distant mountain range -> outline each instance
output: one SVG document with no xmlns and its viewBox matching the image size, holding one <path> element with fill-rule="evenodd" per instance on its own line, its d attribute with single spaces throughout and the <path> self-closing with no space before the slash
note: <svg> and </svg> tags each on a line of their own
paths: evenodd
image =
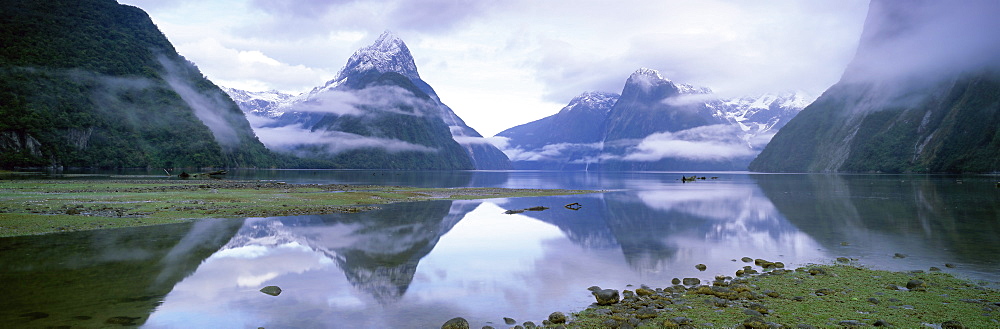
<svg viewBox="0 0 1000 329">
<path fill-rule="evenodd" d="M 511 169 L 510 162 L 504 153 L 488 142 L 442 102 L 431 86 L 420 78 L 413 57 L 403 41 L 391 33 L 385 32 L 371 45 L 354 53 L 335 78 L 309 92 L 294 96 L 277 92 L 250 92 L 234 89 L 225 89 L 250 119 L 258 136 L 270 149 L 306 158 L 319 159 L 324 166 L 339 168 L 425 169 Z"/>
<path fill-rule="evenodd" d="M 801 93 L 786 93 L 724 99 L 714 96 L 711 89 L 673 82 L 662 77 L 658 71 L 644 68 L 636 71 L 627 79 L 621 94 L 589 92 L 575 98 L 557 114 L 505 130 L 492 139 L 511 159 L 516 169 L 575 170 L 746 170 L 748 164 L 778 130 L 808 104 L 811 98 Z"/>
<path fill-rule="evenodd" d="M 840 80 L 780 131 L 750 166 L 750 170 L 777 172 L 1000 172 L 1000 58 L 996 55 L 1000 46 L 1000 40 L 993 31 L 1000 29 L 1000 22 L 995 17 L 1000 11 L 1000 1 L 941 2 L 923 1 L 907 2 L 872 0 L 857 53 Z"/>
</svg>

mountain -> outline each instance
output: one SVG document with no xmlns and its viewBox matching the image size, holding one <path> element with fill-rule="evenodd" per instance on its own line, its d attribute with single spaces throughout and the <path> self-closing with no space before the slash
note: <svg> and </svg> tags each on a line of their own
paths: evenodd
<svg viewBox="0 0 1000 329">
<path fill-rule="evenodd" d="M 194 65 L 180 56 L 143 10 L 108 0 L 26 0 L 22 1 L 3 1 L 0 7 L 0 94 L 0 151 L 0 163 L 4 167 L 99 167 L 110 168 L 133 167 L 248 167 L 277 165 L 274 156 L 259 142 L 242 112 L 220 89 L 205 78 Z"/>
<path fill-rule="evenodd" d="M 604 122 L 610 109 L 619 98 L 619 94 L 596 92 L 588 92 L 576 97 L 557 113 L 551 116 L 505 130 L 497 134 L 504 142 L 503 149 L 510 158 L 515 169 L 570 170 L 585 170 L 588 163 L 595 161 L 600 152 L 603 136 Z"/>
<path fill-rule="evenodd" d="M 1000 55 L 1000 39 L 990 32 L 1000 28 L 995 16 L 1000 10 L 1000 3 L 987 1 L 953 2 L 900 2 L 872 0 L 856 55 L 838 82 L 787 124 L 750 165 L 752 171 L 785 172 L 1000 172 Z"/>
<path fill-rule="evenodd" d="M 715 96 L 711 89 L 670 81 L 655 70 L 643 68 L 633 73 L 626 81 L 621 94 L 587 92 L 575 98 L 557 114 L 500 132 L 493 140 L 509 155 L 516 169 L 577 170 L 745 170 L 752 158 L 784 124 L 809 102 L 809 96 L 791 92 L 725 99 Z"/>
<path fill-rule="evenodd" d="M 295 97 L 278 93 L 253 93 L 232 89 L 227 90 L 246 113 L 254 117 L 255 130 L 268 147 L 304 158 L 321 159 L 328 166 L 338 168 L 437 169 L 512 169 L 507 156 L 470 127 L 440 100 L 432 87 L 420 78 L 413 57 L 403 41 L 391 33 L 385 32 L 372 44 L 355 52 L 333 80 Z"/>
<path fill-rule="evenodd" d="M 280 92 L 280 91 L 273 90 L 258 92 L 248 91 L 224 87 L 221 89 L 229 95 L 232 100 L 238 105 L 241 110 L 246 109 L 245 114 L 269 118 L 274 118 L 284 114 L 277 108 L 282 104 L 289 101 L 294 98 L 294 95 Z"/>
</svg>

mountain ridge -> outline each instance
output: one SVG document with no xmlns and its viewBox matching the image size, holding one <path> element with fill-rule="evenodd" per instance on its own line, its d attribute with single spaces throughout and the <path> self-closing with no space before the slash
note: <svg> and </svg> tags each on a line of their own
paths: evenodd
<svg viewBox="0 0 1000 329">
<path fill-rule="evenodd" d="M 873 172 L 877 173 L 932 172 L 1000 172 L 1000 58 L 981 55 L 983 48 L 1000 47 L 995 37 L 978 33 L 985 25 L 1000 28 L 992 14 L 1000 11 L 1000 3 L 974 2 L 951 4 L 918 2 L 911 6 L 889 1 L 876 0 L 871 3 L 858 50 L 839 81 L 787 125 L 749 166 L 752 171 L 785 172 Z M 955 45 L 943 53 L 921 45 Z"/>
<path fill-rule="evenodd" d="M 266 93 L 255 97 L 252 93 L 230 88 L 231 97 L 240 99 L 241 110 L 255 117 L 255 129 L 272 148 L 285 149 L 301 156 L 325 158 L 333 167 L 356 168 L 361 164 L 337 154 L 345 147 L 349 150 L 365 149 L 379 151 L 378 143 L 400 146 L 394 150 L 382 148 L 398 155 L 389 154 L 381 156 L 385 163 L 368 162 L 360 168 L 428 169 L 510 169 L 510 162 L 504 154 L 463 121 L 453 110 L 442 102 L 432 87 L 420 78 L 412 55 L 402 39 L 387 31 L 381 35 L 371 44 L 356 51 L 333 79 L 305 93 L 295 96 Z M 428 125 L 425 130 L 442 137 L 418 138 L 421 142 L 414 144 L 410 137 L 393 133 L 403 127 L 414 125 Z M 311 145 L 278 145 L 276 139 L 283 139 L 293 127 L 299 128 L 294 132 L 317 141 Z M 379 116 L 386 118 L 397 114 L 408 115 L 418 120 L 406 120 L 401 117 L 390 120 L 374 119 Z M 456 145 L 461 148 L 470 162 L 458 159 L 462 156 L 452 153 Z M 425 153 L 444 152 L 449 156 L 439 156 L 434 159 L 413 152 Z M 405 166 L 419 157 L 422 165 L 414 167 Z M 280 136 L 269 133 L 284 128 Z M 351 147 L 350 143 L 363 144 L 363 147 Z M 418 135 L 418 130 L 402 129 Z M 379 81 L 377 85 L 371 85 L 372 81 Z M 302 153 L 306 148 L 313 151 Z"/>
<path fill-rule="evenodd" d="M 576 170 L 744 170 L 754 154 L 763 147 L 774 133 L 809 102 L 810 97 L 798 91 L 731 98 L 718 98 L 710 88 L 674 82 L 665 78 L 656 70 L 641 67 L 627 78 L 621 94 L 598 93 L 615 97 L 605 97 L 599 108 L 576 114 L 575 108 L 588 108 L 580 102 L 593 92 L 586 92 L 576 97 L 559 112 L 548 117 L 504 130 L 492 139 L 511 159 L 516 169 Z"/>
</svg>

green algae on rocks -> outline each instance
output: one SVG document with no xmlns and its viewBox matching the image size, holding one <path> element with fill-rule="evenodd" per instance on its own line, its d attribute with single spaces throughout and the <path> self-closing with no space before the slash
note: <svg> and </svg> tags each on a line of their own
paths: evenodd
<svg viewBox="0 0 1000 329">
<path fill-rule="evenodd" d="M 114 180 L 102 181 L 4 180 L 0 183 L 0 237 L 60 232 L 176 223 L 179 220 L 206 218 L 230 218 L 308 215 L 366 211 L 380 204 L 441 199 L 476 199 L 583 194 L 596 192 L 583 190 L 478 188 L 418 188 L 394 186 L 373 186 L 326 184 L 290 184 L 268 181 L 199 181 L 177 180 Z"/>
<path fill-rule="evenodd" d="M 733 278 L 721 276 L 709 284 L 689 286 L 675 285 L 662 288 L 640 288 L 634 292 L 625 290 L 621 302 L 605 306 L 594 306 L 574 314 L 567 328 L 616 328 L 620 327 L 653 328 L 698 328 L 707 327 L 736 328 L 794 328 L 872 326 L 915 327 L 983 328 L 1000 326 L 1000 292 L 938 271 L 893 272 L 843 264 L 806 266 L 793 270 L 776 269 L 759 275 Z"/>
</svg>

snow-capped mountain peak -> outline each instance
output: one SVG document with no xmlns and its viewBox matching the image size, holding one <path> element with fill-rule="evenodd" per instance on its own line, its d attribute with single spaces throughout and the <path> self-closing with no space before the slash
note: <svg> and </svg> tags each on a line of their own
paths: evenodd
<svg viewBox="0 0 1000 329">
<path fill-rule="evenodd" d="M 572 99 L 569 104 L 559 112 L 569 112 L 578 108 L 603 109 L 605 113 L 611 108 L 621 95 L 615 93 L 599 92 L 592 91 L 590 92 L 586 92 Z"/>
<path fill-rule="evenodd" d="M 638 69 L 633 73 L 631 74 L 630 79 L 634 77 L 647 77 L 654 78 L 659 80 L 663 80 L 670 81 L 670 80 L 663 77 L 657 70 L 644 67 Z"/>
<path fill-rule="evenodd" d="M 419 79 L 419 75 L 413 57 L 405 43 L 401 39 L 391 32 L 385 30 L 374 43 L 355 52 L 349 59 L 346 66 L 338 73 L 338 78 L 344 78 L 349 74 L 353 72 L 362 72 L 370 70 L 375 70 L 381 73 L 390 72 L 396 72 L 412 79 Z"/>
</svg>

